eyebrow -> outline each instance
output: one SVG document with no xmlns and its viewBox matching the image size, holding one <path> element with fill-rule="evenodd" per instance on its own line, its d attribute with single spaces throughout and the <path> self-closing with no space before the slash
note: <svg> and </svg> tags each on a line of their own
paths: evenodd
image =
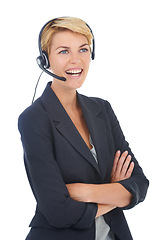
<svg viewBox="0 0 160 240">
<path fill-rule="evenodd" d="M 70 47 L 66 46 L 60 46 L 55 49 L 58 50 L 60 48 L 70 49 Z M 90 45 L 86 43 L 84 44 L 83 44 L 78 48 L 81 48 L 87 45 L 88 46 Z"/>
<path fill-rule="evenodd" d="M 86 44 L 82 44 L 79 48 L 86 46 L 86 45 L 89 46 L 89 44 L 85 43 Z"/>
</svg>

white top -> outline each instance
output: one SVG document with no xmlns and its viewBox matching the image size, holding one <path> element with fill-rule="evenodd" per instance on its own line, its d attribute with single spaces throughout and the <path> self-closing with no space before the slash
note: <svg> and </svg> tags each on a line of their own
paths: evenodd
<svg viewBox="0 0 160 240">
<path fill-rule="evenodd" d="M 95 223 L 96 221 L 96 236 L 95 240 L 115 240 L 113 233 L 110 229 L 109 225 L 106 223 L 103 216 L 99 216 L 101 217 L 96 218 Z M 90 150 L 98 165 L 98 161 L 96 151 L 92 140 L 90 136 L 90 142 L 92 146 L 92 149 Z"/>
</svg>

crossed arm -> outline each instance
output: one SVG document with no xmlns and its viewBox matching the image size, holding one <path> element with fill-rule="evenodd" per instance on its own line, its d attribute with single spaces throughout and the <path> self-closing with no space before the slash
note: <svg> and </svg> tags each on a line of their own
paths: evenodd
<svg viewBox="0 0 160 240">
<path fill-rule="evenodd" d="M 134 168 L 134 162 L 131 162 L 131 156 L 127 154 L 129 153 L 126 151 L 121 155 L 121 151 L 117 151 L 115 155 L 114 162 L 111 174 L 111 180 L 109 184 L 88 184 L 80 183 L 68 184 L 66 185 L 71 197 L 72 198 L 77 201 L 97 203 L 98 205 L 98 209 L 96 217 L 98 217 L 112 210 L 117 207 L 123 207 L 127 206 L 131 202 L 132 196 L 132 194 L 119 183 L 117 182 L 123 180 L 130 178 Z"/>
</svg>

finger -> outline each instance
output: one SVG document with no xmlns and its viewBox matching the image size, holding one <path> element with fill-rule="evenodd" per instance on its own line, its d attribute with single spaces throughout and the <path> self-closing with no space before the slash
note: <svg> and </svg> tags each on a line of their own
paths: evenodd
<svg viewBox="0 0 160 240">
<path fill-rule="evenodd" d="M 115 155 L 113 166 L 111 176 L 114 175 L 114 174 L 116 170 L 118 161 L 121 153 L 120 150 L 118 150 Z"/>
<path fill-rule="evenodd" d="M 118 162 L 116 171 L 119 175 L 121 173 L 123 166 L 123 165 L 128 154 L 128 151 L 127 151 L 123 152 L 123 153 L 120 158 Z"/>
<path fill-rule="evenodd" d="M 126 179 L 131 177 L 134 167 L 134 162 L 131 162 L 130 166 L 127 172 L 125 177 Z"/>
<path fill-rule="evenodd" d="M 129 155 L 128 155 L 122 167 L 121 173 L 124 177 L 126 175 L 127 171 L 128 168 L 131 160 L 131 156 Z"/>
</svg>

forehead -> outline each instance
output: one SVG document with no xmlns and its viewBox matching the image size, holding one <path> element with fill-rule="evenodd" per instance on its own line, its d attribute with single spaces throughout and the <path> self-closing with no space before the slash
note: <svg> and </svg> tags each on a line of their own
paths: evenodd
<svg viewBox="0 0 160 240">
<path fill-rule="evenodd" d="M 69 30 L 64 30 L 66 31 L 61 31 L 53 34 L 52 40 L 51 43 L 51 48 L 54 47 L 52 48 L 57 48 L 59 46 L 65 46 L 69 47 L 76 46 L 78 47 L 85 43 L 88 44 L 88 40 L 87 40 L 86 36 L 83 35 L 78 33 L 75 33 Z"/>
</svg>

